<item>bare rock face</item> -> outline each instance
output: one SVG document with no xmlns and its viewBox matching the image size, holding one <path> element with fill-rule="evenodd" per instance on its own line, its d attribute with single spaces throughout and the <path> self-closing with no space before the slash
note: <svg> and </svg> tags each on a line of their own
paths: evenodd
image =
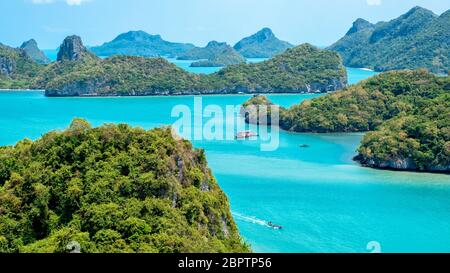
<svg viewBox="0 0 450 273">
<path fill-rule="evenodd" d="M 0 56 L 0 74 L 3 75 L 9 76 L 10 75 L 15 71 L 17 63 L 11 58 L 9 58 L 4 56 Z"/>
<path fill-rule="evenodd" d="M 68 36 L 63 42 L 58 53 L 57 60 L 60 61 L 76 61 L 81 59 L 86 55 L 90 54 L 84 46 L 80 37 L 78 36 Z"/>
</svg>

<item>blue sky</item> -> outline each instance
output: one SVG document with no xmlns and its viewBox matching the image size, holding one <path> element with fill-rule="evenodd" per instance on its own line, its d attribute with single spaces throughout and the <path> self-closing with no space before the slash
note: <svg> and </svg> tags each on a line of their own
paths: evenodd
<svg viewBox="0 0 450 273">
<path fill-rule="evenodd" d="M 375 22 L 393 19 L 417 5 L 427 8 L 438 14 L 450 9 L 450 0 L 0 0 L 0 42 L 13 46 L 18 46 L 25 40 L 35 37 L 41 48 L 56 48 L 67 35 L 76 34 L 81 36 L 87 45 L 96 45 L 112 39 L 120 33 L 130 30 L 143 30 L 153 34 L 161 34 L 167 41 L 190 42 L 203 46 L 210 40 L 224 41 L 233 44 L 243 37 L 255 32 L 263 27 L 271 27 L 277 36 L 294 44 L 308 42 L 321 46 L 329 45 L 341 37 L 350 27 L 353 21 L 359 17 Z"/>
</svg>

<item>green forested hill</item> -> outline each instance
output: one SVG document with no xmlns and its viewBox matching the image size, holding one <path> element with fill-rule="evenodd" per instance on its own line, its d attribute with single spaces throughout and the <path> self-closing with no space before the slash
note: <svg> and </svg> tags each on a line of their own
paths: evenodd
<svg viewBox="0 0 450 273">
<path fill-rule="evenodd" d="M 261 63 L 231 65 L 211 75 L 193 74 L 182 69 L 162 58 L 149 58 L 129 56 L 116 56 L 105 59 L 98 58 L 83 46 L 81 38 L 77 36 L 70 36 L 65 39 L 60 48 L 57 61 L 45 66 L 40 66 L 25 57 L 18 58 L 20 65 L 13 69 L 7 64 L 8 75 L 0 79 L 0 86 L 9 89 L 16 78 L 20 79 L 20 88 L 46 89 L 46 96 L 120 96 L 207 94 L 254 93 L 301 93 L 334 91 L 344 88 L 347 84 L 347 77 L 346 70 L 339 55 L 334 52 L 320 49 L 308 44 L 300 45 Z M 17 51 L 8 50 L 9 54 L 17 57 Z"/>
<path fill-rule="evenodd" d="M 231 215 L 227 199 L 209 170 L 203 151 L 193 149 L 189 142 L 175 139 L 170 129 L 156 129 L 148 131 L 123 125 L 106 125 L 94 129 L 84 120 L 75 119 L 67 130 L 60 132 L 52 132 L 35 141 L 24 140 L 12 147 L 0 147 L 0 252 L 36 252 L 41 253 L 68 252 L 67 244 L 74 241 L 80 244 L 82 252 L 94 253 L 143 252 L 161 252 L 165 253 L 190 252 L 248 252 L 250 247 L 243 244 Z"/>
<path fill-rule="evenodd" d="M 300 132 L 328 133 L 333 132 L 360 132 L 375 131 L 366 135 L 361 145 L 359 160 L 364 164 L 375 167 L 427 171 L 437 171 L 450 172 L 450 77 L 439 77 L 422 70 L 412 71 L 387 72 L 374 77 L 341 91 L 301 103 L 290 108 L 281 110 L 280 125 L 285 130 Z M 270 101 L 253 98 L 246 104 L 270 104 Z"/>
<path fill-rule="evenodd" d="M 240 55 L 237 51 L 227 44 L 214 41 L 210 41 L 205 48 L 195 48 L 183 54 L 178 57 L 179 60 L 201 60 L 193 63 L 191 66 L 198 67 L 216 67 L 225 66 L 244 63 L 246 62 L 245 58 Z"/>
<path fill-rule="evenodd" d="M 23 43 L 20 48 L 24 50 L 28 56 L 36 62 L 40 64 L 47 64 L 51 62 L 51 60 L 45 55 L 43 51 L 40 50 L 38 46 L 36 40 L 35 42 L 34 38 Z"/>
<path fill-rule="evenodd" d="M 343 88 L 347 83 L 346 71 L 338 54 L 333 52 L 319 49 L 307 44 L 303 44 L 262 63 L 233 65 L 211 75 L 198 75 L 189 73 L 161 58 L 152 58 L 118 56 L 102 60 L 89 55 L 76 61 L 63 61 L 50 65 L 34 83 L 38 86 L 44 86 L 47 96 L 72 96 L 157 95 L 206 94 L 221 94 L 242 92 L 251 93 L 266 92 L 270 93 L 283 92 L 318 92 L 333 91 Z"/>
<path fill-rule="evenodd" d="M 17 49 L 13 48 L 0 44 L 0 89 L 10 89 L 29 88 L 32 80 L 35 77 L 40 73 L 43 67 L 35 62 L 29 57 L 25 51 L 21 49 Z"/>
<path fill-rule="evenodd" d="M 294 46 L 287 42 L 279 40 L 275 35 L 270 28 L 263 28 L 263 29 L 252 35 L 243 39 L 237 43 L 234 47 L 239 53 L 248 58 L 270 58 L 278 54 L 282 53 L 288 49 L 294 47 Z"/>
<path fill-rule="evenodd" d="M 369 68 L 379 71 L 425 68 L 434 73 L 442 73 L 447 74 L 450 69 L 450 10 L 439 16 L 430 11 L 420 7 L 415 7 L 405 14 L 391 21 L 372 24 L 362 19 L 358 19 L 353 26 L 345 36 L 329 48 L 341 54 L 344 60 L 344 65 L 352 67 L 362 67 Z"/>
<path fill-rule="evenodd" d="M 129 32 L 121 34 L 111 41 L 103 44 L 103 45 L 91 48 L 92 51 L 99 56 L 113 56 L 117 55 L 138 56 L 148 57 L 171 56 L 177 56 L 196 47 L 192 44 L 174 43 L 163 40 L 160 35 L 151 35 L 143 31 L 129 31 Z"/>
</svg>

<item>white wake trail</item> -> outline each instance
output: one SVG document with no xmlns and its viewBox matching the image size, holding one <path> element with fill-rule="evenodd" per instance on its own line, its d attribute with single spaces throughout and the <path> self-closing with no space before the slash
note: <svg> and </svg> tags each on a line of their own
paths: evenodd
<svg viewBox="0 0 450 273">
<path fill-rule="evenodd" d="M 269 227 L 268 222 L 266 221 L 253 216 L 247 216 L 239 213 L 233 212 L 232 213 L 233 217 L 236 219 L 247 222 L 260 225 L 262 226 Z"/>
</svg>

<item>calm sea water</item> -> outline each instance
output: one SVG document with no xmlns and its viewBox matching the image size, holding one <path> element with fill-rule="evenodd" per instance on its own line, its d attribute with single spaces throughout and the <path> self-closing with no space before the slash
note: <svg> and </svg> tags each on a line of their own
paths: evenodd
<svg viewBox="0 0 450 273">
<path fill-rule="evenodd" d="M 358 134 L 297 134 L 280 132 L 280 146 L 275 152 L 261 152 L 259 141 L 194 141 L 194 145 L 205 149 L 209 164 L 223 189 L 229 197 L 233 214 L 242 235 L 256 252 L 365 252 L 369 241 L 378 241 L 385 252 L 450 252 L 450 178 L 446 175 L 392 172 L 362 168 L 351 160 L 362 136 Z M 194 97 L 69 98 L 46 98 L 42 92 L 25 92 L 0 92 L 0 145 L 10 145 L 26 137 L 34 139 L 51 130 L 65 128 L 74 117 L 84 117 L 96 126 L 110 121 L 116 123 L 124 122 L 149 128 L 173 123 L 177 119 L 170 116 L 174 105 L 183 104 L 193 107 Z M 203 97 L 203 105 L 239 105 L 250 96 L 209 96 Z M 318 95 L 271 95 L 271 100 L 286 107 Z M 269 221 L 282 225 L 285 229 L 278 231 L 266 227 Z M 305 149 L 299 148 L 303 143 L 311 146 Z M 201 130 L 197 125 L 194 130 Z"/>
</svg>

